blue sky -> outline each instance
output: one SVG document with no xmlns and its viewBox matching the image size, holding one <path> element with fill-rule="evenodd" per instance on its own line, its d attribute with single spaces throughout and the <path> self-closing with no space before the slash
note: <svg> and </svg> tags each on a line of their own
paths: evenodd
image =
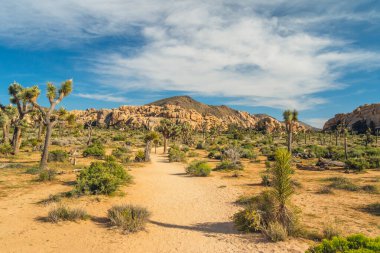
<svg viewBox="0 0 380 253">
<path fill-rule="evenodd" d="M 288 108 L 300 109 L 300 119 L 315 126 L 322 126 L 324 121 L 337 113 L 350 111 L 362 104 L 379 102 L 380 86 L 380 1 L 354 0 L 338 1 L 322 0 L 314 3 L 304 0 L 287 1 L 283 0 L 210 1 L 132 0 L 68 0 L 62 1 L 0 0 L 0 103 L 8 103 L 7 86 L 15 80 L 25 86 L 37 84 L 44 90 L 47 81 L 59 83 L 66 79 L 74 78 L 74 92 L 61 104 L 69 109 L 102 108 L 117 107 L 124 104 L 140 105 L 172 95 L 190 95 L 202 102 L 213 104 L 223 104 L 252 113 L 266 113 L 281 119 L 281 112 Z M 42 95 L 39 102 L 46 103 L 46 99 Z"/>
</svg>

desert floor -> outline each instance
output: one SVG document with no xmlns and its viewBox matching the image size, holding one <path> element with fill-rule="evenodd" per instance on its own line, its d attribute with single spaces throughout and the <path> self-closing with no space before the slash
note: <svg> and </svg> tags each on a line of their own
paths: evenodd
<svg viewBox="0 0 380 253">
<path fill-rule="evenodd" d="M 265 169 L 263 163 L 258 164 L 250 163 L 240 177 L 231 177 L 232 173 L 213 172 L 211 177 L 203 178 L 190 177 L 184 174 L 185 165 L 180 163 L 168 163 L 166 156 L 153 154 L 152 162 L 147 165 L 129 168 L 129 172 L 134 178 L 134 183 L 123 188 L 120 194 L 110 197 L 98 196 L 67 199 L 62 200 L 72 207 L 82 207 L 94 218 L 79 222 L 48 223 L 43 219 L 54 204 L 44 205 L 37 203 L 51 195 L 71 190 L 76 175 L 70 170 L 59 176 L 57 182 L 47 183 L 33 182 L 35 177 L 24 173 L 25 169 L 0 168 L 0 252 L 148 252 L 183 252 L 304 252 L 312 242 L 300 239 L 294 239 L 284 242 L 274 243 L 266 242 L 260 234 L 246 235 L 235 230 L 230 217 L 241 208 L 234 203 L 241 195 L 257 193 L 263 190 L 259 173 Z M 301 184 L 292 201 L 301 208 L 304 226 L 310 229 L 318 231 L 324 223 L 338 220 L 345 234 L 360 232 L 371 236 L 380 235 L 379 217 L 368 214 L 359 210 L 362 205 L 377 201 L 378 196 L 365 193 L 338 191 L 331 195 L 315 194 L 323 184 L 321 178 L 332 176 L 342 176 L 351 177 L 361 184 L 372 182 L 379 184 L 380 171 L 374 171 L 361 175 L 346 175 L 341 172 L 329 171 L 319 172 L 297 171 L 295 178 Z M 145 231 L 127 235 L 108 226 L 107 211 L 112 205 L 124 203 L 136 204 L 146 207 L 152 214 Z M 24 163 L 35 162 L 39 157 L 30 156 Z M 89 163 L 83 159 L 84 164 Z"/>
</svg>

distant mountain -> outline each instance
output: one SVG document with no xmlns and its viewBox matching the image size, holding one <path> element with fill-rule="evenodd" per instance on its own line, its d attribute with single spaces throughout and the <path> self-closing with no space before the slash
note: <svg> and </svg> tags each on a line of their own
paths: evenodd
<svg viewBox="0 0 380 253">
<path fill-rule="evenodd" d="M 162 106 L 171 105 L 175 105 L 188 110 L 194 110 L 201 114 L 206 115 L 212 115 L 216 117 L 232 116 L 236 116 L 240 113 L 238 111 L 224 105 L 219 106 L 207 105 L 203 103 L 199 102 L 195 100 L 189 96 L 175 96 L 163 99 L 147 104 L 148 105 Z"/>
<path fill-rule="evenodd" d="M 265 114 L 251 114 L 247 112 L 235 110 L 227 106 L 223 105 L 217 106 L 209 105 L 199 102 L 188 96 L 175 96 L 156 101 L 142 106 L 122 106 L 116 109 L 103 109 L 99 110 L 93 109 L 89 109 L 85 111 L 73 111 L 80 122 L 87 123 L 91 122 L 94 125 L 108 127 L 115 127 L 122 128 L 127 127 L 140 128 L 138 127 L 152 128 L 159 124 L 160 120 L 165 118 L 173 121 L 182 123 L 186 122 L 196 129 L 201 129 L 205 126 L 208 128 L 219 126 L 226 130 L 231 123 L 243 128 L 249 128 L 261 131 L 271 132 L 284 130 L 284 124 L 272 117 Z M 299 132 L 306 128 L 304 125 L 300 123 L 296 125 Z"/>
<path fill-rule="evenodd" d="M 362 133 L 366 132 L 369 127 L 373 130 L 380 129 L 380 103 L 376 103 L 374 104 L 367 104 L 360 106 L 353 111 L 349 113 L 343 113 L 337 114 L 326 122 L 323 128 L 325 130 L 335 130 L 339 124 L 343 124 L 347 127 L 357 132 Z"/>
</svg>

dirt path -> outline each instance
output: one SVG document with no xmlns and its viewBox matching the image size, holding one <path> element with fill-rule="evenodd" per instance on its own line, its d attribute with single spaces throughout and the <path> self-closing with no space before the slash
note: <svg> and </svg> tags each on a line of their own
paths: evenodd
<svg viewBox="0 0 380 253">
<path fill-rule="evenodd" d="M 152 163 L 142 168 L 135 168 L 132 173 L 134 177 L 135 184 L 127 188 L 127 195 L 122 198 L 112 198 L 98 203 L 86 202 L 80 204 L 92 215 L 99 217 L 94 220 L 77 223 L 71 223 L 53 224 L 40 222 L 36 218 L 48 212 L 46 207 L 38 206 L 34 203 L 49 195 L 50 190 L 59 191 L 65 190 L 67 186 L 56 185 L 49 187 L 49 193 L 41 186 L 32 193 L 27 193 L 1 202 L 0 217 L 0 243 L 2 252 L 113 252 L 150 253 L 189 252 L 193 253 L 222 252 L 303 252 L 307 248 L 306 244 L 293 241 L 275 244 L 263 242 L 258 235 L 242 235 L 235 230 L 231 221 L 231 216 L 239 209 L 233 203 L 241 193 L 238 187 L 234 187 L 229 181 L 216 177 L 201 178 L 189 177 L 184 174 L 184 165 L 177 163 L 168 163 L 167 158 L 161 155 L 153 155 Z M 125 203 L 137 204 L 146 207 L 152 213 L 151 220 L 145 231 L 130 235 L 123 235 L 118 231 L 109 229 L 105 223 L 106 212 L 110 205 Z"/>
</svg>

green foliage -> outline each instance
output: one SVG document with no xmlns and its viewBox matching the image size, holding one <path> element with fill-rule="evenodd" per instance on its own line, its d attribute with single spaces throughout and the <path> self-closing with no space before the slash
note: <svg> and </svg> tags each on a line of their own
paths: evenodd
<svg viewBox="0 0 380 253">
<path fill-rule="evenodd" d="M 195 176 L 205 177 L 209 175 L 211 171 L 211 167 L 206 161 L 194 160 L 186 169 L 186 173 L 190 175 Z"/>
<path fill-rule="evenodd" d="M 349 159 L 346 161 L 346 165 L 348 169 L 350 169 L 358 171 L 362 171 L 370 168 L 371 165 L 370 164 L 366 159 L 362 158 L 357 158 L 355 159 Z"/>
<path fill-rule="evenodd" d="M 114 140 L 112 141 L 126 141 L 128 139 L 127 136 L 120 134 L 115 135 L 112 139 Z"/>
<path fill-rule="evenodd" d="M 30 167 L 32 168 L 28 168 L 25 172 L 27 174 L 35 175 L 40 173 L 41 171 L 42 170 L 38 167 Z"/>
<path fill-rule="evenodd" d="M 287 239 L 288 235 L 287 230 L 282 223 L 281 223 L 277 221 L 271 221 L 263 230 L 263 232 L 266 236 L 268 238 L 273 242 L 283 241 Z"/>
<path fill-rule="evenodd" d="M 145 154 L 143 150 L 138 150 L 135 155 L 135 162 L 144 162 L 145 160 Z"/>
<path fill-rule="evenodd" d="M 233 219 L 235 226 L 238 230 L 246 233 L 251 232 L 257 232 L 261 230 L 262 228 L 262 224 L 260 212 L 251 206 L 248 206 L 248 207 L 234 214 Z"/>
<path fill-rule="evenodd" d="M 186 160 L 186 154 L 185 152 L 178 149 L 178 147 L 171 147 L 169 150 L 169 162 L 185 162 Z"/>
<path fill-rule="evenodd" d="M 265 174 L 261 175 L 261 180 L 262 178 L 261 185 L 265 186 L 269 186 L 271 185 L 270 178 L 268 174 Z"/>
<path fill-rule="evenodd" d="M 66 151 L 62 150 L 53 150 L 55 151 L 50 151 L 48 157 L 48 162 L 64 162 L 68 161 L 69 155 Z"/>
<path fill-rule="evenodd" d="M 332 188 L 343 190 L 352 191 L 356 191 L 360 190 L 360 187 L 356 185 L 350 180 L 346 178 L 342 177 L 330 177 L 332 178 L 327 178 L 326 181 L 330 181 L 331 182 L 328 186 Z"/>
<path fill-rule="evenodd" d="M 223 162 L 219 163 L 215 169 L 216 171 L 220 171 L 224 170 L 228 171 L 233 170 L 243 170 L 244 167 L 243 166 L 240 162 L 238 163 L 234 163 L 230 161 L 221 161 Z"/>
<path fill-rule="evenodd" d="M 380 216 L 380 202 L 375 203 L 369 204 L 363 207 L 362 210 L 363 211 L 371 214 L 376 216 Z"/>
<path fill-rule="evenodd" d="M 56 207 L 49 211 L 47 219 L 51 222 L 56 223 L 60 221 L 71 221 L 84 220 L 88 218 L 89 216 L 85 210 L 77 208 L 72 209 L 64 205 L 60 205 Z"/>
<path fill-rule="evenodd" d="M 120 160 L 120 162 L 125 163 L 126 163 L 130 162 L 131 158 L 130 149 L 125 147 L 119 147 L 112 151 L 112 156 L 113 156 Z"/>
<path fill-rule="evenodd" d="M 57 174 L 57 172 L 55 170 L 51 169 L 44 169 L 46 170 L 42 170 L 39 172 L 39 176 L 38 180 L 43 182 L 47 181 L 51 181 L 54 180 Z"/>
<path fill-rule="evenodd" d="M 113 162 L 94 162 L 87 168 L 81 171 L 77 178 L 76 185 L 76 189 L 78 193 L 83 194 L 104 194 L 108 195 L 116 191 L 120 185 L 131 182 L 131 177 L 120 164 Z"/>
<path fill-rule="evenodd" d="M 144 208 L 136 206 L 130 205 L 120 205 L 118 206 L 114 206 L 108 210 L 108 217 L 112 225 L 120 228 L 126 233 L 131 233 L 143 230 L 151 214 Z"/>
<path fill-rule="evenodd" d="M 0 154 L 7 155 L 11 154 L 13 150 L 12 146 L 10 144 L 6 143 L 2 143 L 1 145 L 0 143 Z"/>
<path fill-rule="evenodd" d="M 349 236 L 347 238 L 341 237 L 334 237 L 330 240 L 324 239 L 319 245 L 309 248 L 305 253 L 338 253 L 342 252 L 353 253 L 375 253 L 380 251 L 380 237 L 374 238 L 369 238 L 360 234 Z"/>
<path fill-rule="evenodd" d="M 86 157 L 90 156 L 99 157 L 104 157 L 105 155 L 105 149 L 103 145 L 97 142 L 96 142 L 92 144 L 83 151 L 83 156 Z"/>
</svg>

